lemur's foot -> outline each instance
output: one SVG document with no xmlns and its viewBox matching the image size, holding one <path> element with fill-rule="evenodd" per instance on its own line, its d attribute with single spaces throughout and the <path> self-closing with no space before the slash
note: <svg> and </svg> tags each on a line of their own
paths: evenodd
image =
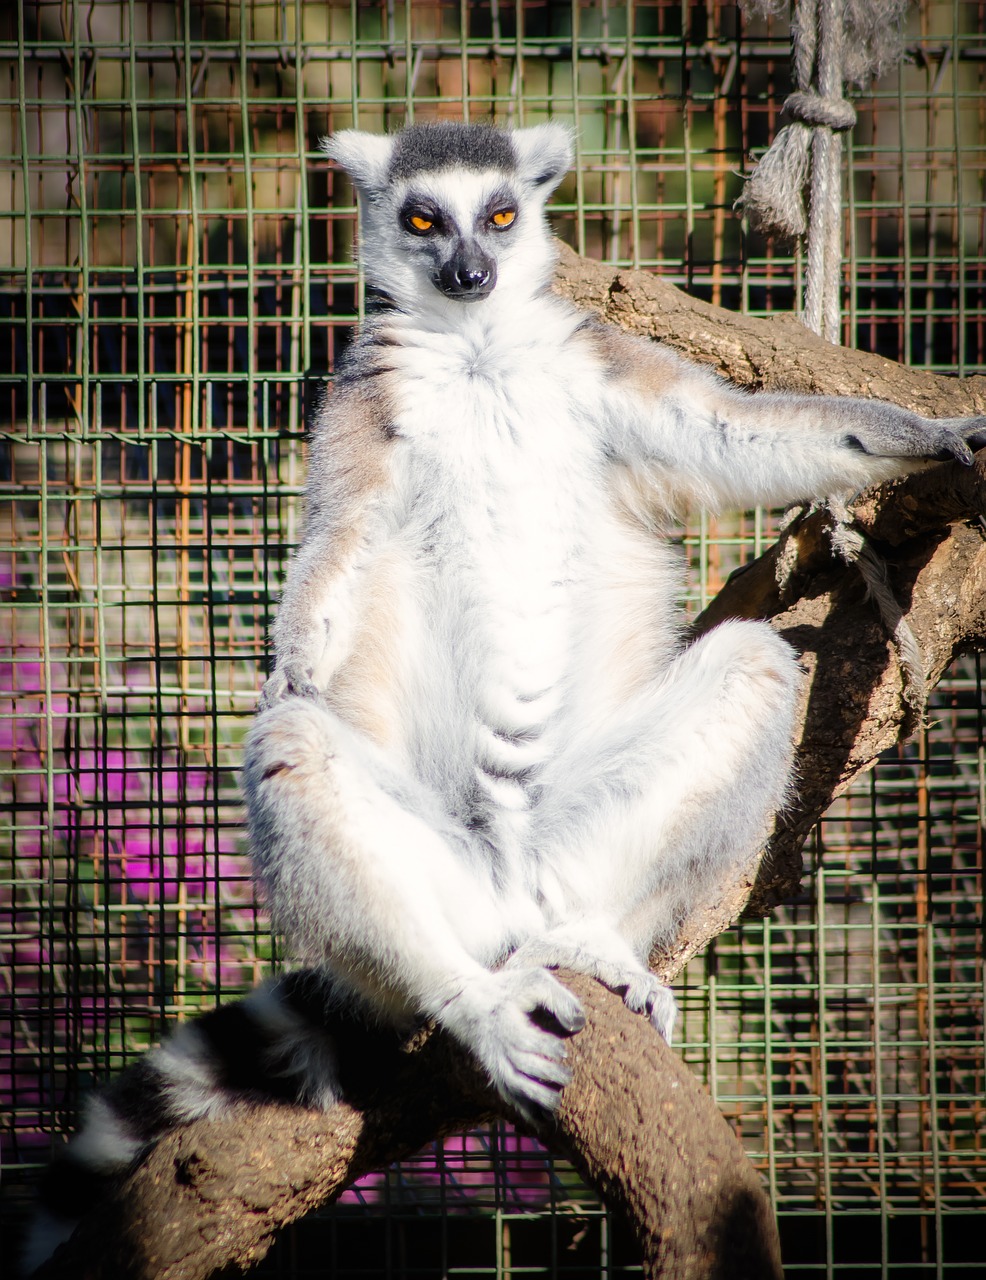
<svg viewBox="0 0 986 1280">
<path fill-rule="evenodd" d="M 608 940 L 599 929 L 585 931 L 586 941 L 574 941 L 557 933 L 533 939 L 523 944 L 509 959 L 506 967 L 538 965 L 548 968 L 567 968 L 594 978 L 610 990 L 622 995 L 627 1008 L 636 1013 L 646 1014 L 650 1022 L 670 1045 L 677 1011 L 674 993 L 635 958 L 629 948 L 617 934 Z"/>
<path fill-rule="evenodd" d="M 484 975 L 484 979 L 473 981 L 448 1003 L 438 1015 L 439 1022 L 478 1058 L 498 1092 L 525 1117 L 536 1122 L 557 1109 L 561 1089 L 571 1081 L 571 1071 L 567 1063 L 566 1039 L 584 1026 L 585 1017 L 579 1000 L 543 967 L 515 967 Z M 549 1018 L 535 1018 L 539 1010 Z M 555 1026 L 545 1025 L 549 1019 Z"/>
<path fill-rule="evenodd" d="M 647 1015 L 651 1023 L 669 1045 L 672 1041 L 673 1029 L 677 1014 L 676 1000 L 671 989 L 664 985 L 648 970 L 640 974 L 626 975 L 626 981 L 612 986 L 613 991 L 623 990 L 624 1002 L 631 1011 Z M 604 981 L 604 985 L 611 986 L 609 982 Z"/>
</svg>

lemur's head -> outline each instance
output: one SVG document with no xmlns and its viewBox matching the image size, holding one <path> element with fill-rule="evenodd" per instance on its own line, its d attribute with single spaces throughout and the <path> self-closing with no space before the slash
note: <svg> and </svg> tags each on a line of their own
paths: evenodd
<svg viewBox="0 0 986 1280">
<path fill-rule="evenodd" d="M 484 301 L 498 286 L 501 293 L 530 295 L 548 284 L 555 259 L 544 215 L 544 203 L 572 163 L 572 135 L 566 127 L 553 123 L 508 131 L 487 125 L 441 122 L 410 126 L 391 136 L 344 130 L 323 142 L 323 148 L 350 176 L 362 201 L 361 259 L 369 285 L 392 298 L 400 308 L 414 309 L 431 297 L 463 304 Z"/>
</svg>

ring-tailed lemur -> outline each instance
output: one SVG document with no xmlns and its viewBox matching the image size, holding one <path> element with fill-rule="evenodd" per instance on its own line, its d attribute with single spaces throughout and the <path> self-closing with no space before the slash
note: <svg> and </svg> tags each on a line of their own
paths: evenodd
<svg viewBox="0 0 986 1280">
<path fill-rule="evenodd" d="M 526 1114 L 554 1107 L 568 1076 L 565 1041 L 583 1022 L 579 1003 L 549 970 L 563 965 L 597 977 L 668 1036 L 675 1003 L 646 967 L 648 953 L 707 889 L 762 842 L 789 786 L 799 670 L 793 653 L 767 624 L 735 620 L 685 644 L 679 607 L 681 561 L 662 534 L 683 505 L 738 506 L 850 493 L 940 457 L 971 461 L 970 445 L 986 444 L 986 419 L 931 421 L 887 403 L 789 394 L 747 394 L 649 341 L 630 338 L 581 314 L 549 290 L 555 256 L 543 206 L 571 163 L 570 132 L 556 123 L 518 130 L 446 123 L 410 127 L 390 137 L 343 131 L 325 147 L 354 181 L 362 211 L 360 257 L 374 305 L 312 426 L 305 539 L 291 567 L 274 629 L 275 666 L 246 746 L 245 785 L 254 858 L 276 922 L 332 990 L 398 1028 L 431 1017 L 476 1057 L 505 1099 Z M 95 1102 L 90 1126 L 69 1155 L 92 1169 L 128 1160 L 165 1126 L 216 1110 L 235 1091 L 226 1045 L 260 1042 L 290 1091 L 322 1104 L 337 1095 L 330 1040 L 280 987 L 257 996 L 225 1028 L 221 1018 L 184 1032 L 148 1057 L 144 1081 L 160 1100 L 135 1127 L 126 1087 Z"/>
</svg>

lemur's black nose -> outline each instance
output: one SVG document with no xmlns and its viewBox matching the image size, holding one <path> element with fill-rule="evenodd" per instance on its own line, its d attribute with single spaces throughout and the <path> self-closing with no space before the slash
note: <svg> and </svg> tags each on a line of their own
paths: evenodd
<svg viewBox="0 0 986 1280">
<path fill-rule="evenodd" d="M 455 274 L 456 283 L 465 292 L 484 289 L 489 282 L 491 274 L 489 270 L 477 269 L 460 269 Z"/>
<path fill-rule="evenodd" d="M 496 285 L 496 263 L 476 245 L 461 244 L 459 248 L 440 269 L 436 281 L 437 286 L 446 297 L 461 301 L 474 301 L 486 297 Z"/>
</svg>

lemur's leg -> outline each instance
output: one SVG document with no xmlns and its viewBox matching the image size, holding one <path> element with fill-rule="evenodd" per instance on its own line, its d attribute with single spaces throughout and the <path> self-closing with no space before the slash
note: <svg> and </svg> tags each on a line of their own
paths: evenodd
<svg viewBox="0 0 986 1280">
<path fill-rule="evenodd" d="M 547 915 L 558 922 L 547 934 L 519 948 L 516 962 L 576 967 L 623 991 L 629 1006 L 647 1012 L 665 1035 L 674 1019 L 674 1000 L 646 970 L 646 956 L 653 941 L 670 932 L 678 921 L 729 868 L 758 848 L 790 785 L 794 720 L 801 677 L 793 652 L 766 624 L 735 621 L 722 625 L 686 648 L 659 679 L 630 702 L 622 719 L 590 738 L 580 737 L 545 772 L 532 837 L 541 857 L 541 887 Z"/>
<path fill-rule="evenodd" d="M 579 1002 L 540 965 L 493 972 L 487 967 L 505 954 L 519 930 L 529 933 L 541 917 L 530 898 L 519 903 L 497 889 L 491 872 L 470 844 L 469 834 L 443 815 L 436 799 L 323 706 L 303 698 L 288 698 L 257 717 L 247 743 L 245 782 L 255 863 L 269 894 L 272 912 L 306 963 L 327 969 L 335 983 L 368 997 L 384 1017 L 432 1016 L 479 1058 L 494 1084 L 520 1109 L 555 1105 L 558 1088 L 569 1079 L 563 1037 L 583 1024 Z M 557 1021 L 555 1033 L 539 1027 L 529 1015 L 541 1007 Z"/>
</svg>

